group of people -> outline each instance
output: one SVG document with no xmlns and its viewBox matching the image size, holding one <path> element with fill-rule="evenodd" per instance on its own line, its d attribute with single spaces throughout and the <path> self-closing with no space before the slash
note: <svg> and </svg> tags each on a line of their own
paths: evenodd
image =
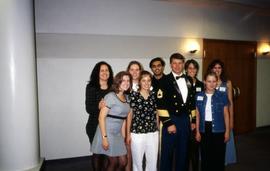
<svg viewBox="0 0 270 171">
<path fill-rule="evenodd" d="M 209 65 L 207 73 L 204 78 L 204 83 L 197 78 L 199 67 L 198 63 L 192 59 L 185 61 L 185 58 L 179 53 L 175 53 L 170 56 L 170 62 L 171 72 L 167 75 L 164 74 L 165 61 L 159 57 L 155 58 L 150 61 L 149 66 L 153 74 L 148 71 L 144 70 L 142 65 L 137 61 L 131 61 L 126 70 L 118 73 L 113 78 L 113 72 L 111 66 L 107 63 L 103 61 L 96 64 L 91 74 L 89 83 L 86 88 L 86 108 L 89 118 L 86 126 L 86 130 L 91 146 L 93 170 L 120 171 L 142 171 L 144 166 L 146 171 L 170 171 L 174 169 L 178 171 L 188 171 L 190 165 L 193 171 L 198 171 L 200 162 L 202 171 L 220 171 L 224 170 L 225 160 L 225 154 L 231 158 L 226 159 L 227 163 L 231 163 L 236 162 L 234 145 L 232 132 L 233 126 L 232 82 L 226 79 L 224 65 L 220 60 L 215 60 Z"/>
</svg>

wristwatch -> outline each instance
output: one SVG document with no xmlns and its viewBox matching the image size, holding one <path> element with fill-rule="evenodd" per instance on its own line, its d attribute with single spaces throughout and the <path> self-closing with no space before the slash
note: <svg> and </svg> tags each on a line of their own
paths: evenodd
<svg viewBox="0 0 270 171">
<path fill-rule="evenodd" d="M 107 135 L 103 135 L 102 138 L 107 138 Z"/>
</svg>

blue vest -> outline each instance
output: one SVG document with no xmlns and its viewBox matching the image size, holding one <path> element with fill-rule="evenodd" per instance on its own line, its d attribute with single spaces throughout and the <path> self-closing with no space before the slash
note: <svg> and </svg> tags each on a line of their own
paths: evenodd
<svg viewBox="0 0 270 171">
<path fill-rule="evenodd" d="M 227 93 L 223 93 L 219 91 L 215 91 L 213 95 L 212 96 L 211 106 L 212 110 L 212 132 L 215 133 L 225 132 L 224 110 L 224 107 L 228 105 L 228 102 Z M 200 115 L 200 123 L 199 128 L 200 132 L 205 132 L 205 111 L 207 99 L 205 92 L 201 92 L 196 95 L 196 107 L 198 108 Z"/>
</svg>

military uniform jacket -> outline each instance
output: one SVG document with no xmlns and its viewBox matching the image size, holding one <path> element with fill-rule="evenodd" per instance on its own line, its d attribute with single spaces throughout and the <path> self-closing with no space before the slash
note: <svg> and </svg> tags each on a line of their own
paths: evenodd
<svg viewBox="0 0 270 171">
<path fill-rule="evenodd" d="M 166 76 L 164 73 L 163 75 L 160 79 L 156 79 L 153 75 L 152 80 L 152 86 L 154 91 L 157 92 L 157 91 L 159 87 L 160 82 L 162 82 L 162 81 Z"/>
<path fill-rule="evenodd" d="M 159 115 L 160 119 L 165 127 L 167 127 L 174 124 L 171 120 L 170 116 L 174 115 L 175 116 L 186 115 L 190 114 L 192 110 L 195 110 L 195 104 L 194 106 L 195 97 L 193 92 L 193 88 L 191 78 L 185 75 L 184 77 L 186 81 L 188 90 L 188 94 L 187 96 L 186 103 L 183 102 L 182 96 L 180 90 L 174 77 L 172 73 L 169 74 L 164 77 L 160 83 L 157 92 L 157 111 Z"/>
</svg>

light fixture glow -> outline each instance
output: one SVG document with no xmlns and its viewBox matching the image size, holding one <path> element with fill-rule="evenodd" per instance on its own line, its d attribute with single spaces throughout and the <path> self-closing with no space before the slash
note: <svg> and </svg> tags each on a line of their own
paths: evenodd
<svg viewBox="0 0 270 171">
<path fill-rule="evenodd" d="M 270 51 L 270 45 L 268 44 L 263 44 L 261 48 L 261 51 L 263 55 L 267 55 Z"/>
<path fill-rule="evenodd" d="M 195 39 L 189 39 L 191 40 L 187 41 L 187 48 L 188 52 L 193 53 L 191 54 L 195 53 L 200 50 L 200 46 L 197 40 Z"/>
</svg>

